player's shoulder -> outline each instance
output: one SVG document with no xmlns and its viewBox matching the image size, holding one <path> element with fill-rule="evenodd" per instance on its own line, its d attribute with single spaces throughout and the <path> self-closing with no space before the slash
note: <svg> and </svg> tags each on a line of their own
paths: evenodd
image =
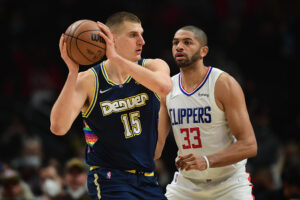
<svg viewBox="0 0 300 200">
<path fill-rule="evenodd" d="M 147 67 L 159 66 L 157 65 L 162 66 L 160 65 L 168 66 L 168 64 L 163 60 L 159 58 L 144 58 L 144 66 Z"/>
<path fill-rule="evenodd" d="M 94 72 L 93 72 L 92 68 L 89 68 L 89 69 L 82 71 L 78 74 L 78 78 L 83 79 L 89 78 L 89 77 L 93 76 Z"/>
<path fill-rule="evenodd" d="M 179 80 L 180 73 L 176 73 L 178 74 L 175 74 L 171 77 L 172 81 L 176 81 Z"/>
<path fill-rule="evenodd" d="M 234 85 L 238 84 L 238 83 L 235 78 L 226 72 L 221 72 L 219 77 L 218 78 L 216 82 L 216 85 L 218 85 L 222 87 L 229 88 Z"/>
<path fill-rule="evenodd" d="M 239 96 L 243 94 L 243 92 L 240 85 L 234 77 L 229 74 L 225 72 L 222 72 L 218 78 L 215 85 L 215 98 L 221 100 L 221 102 L 225 101 L 227 98 L 230 102 L 230 99 L 232 99 L 237 96 Z"/>
<path fill-rule="evenodd" d="M 94 68 L 90 68 L 88 69 L 83 71 L 78 74 L 77 84 L 78 83 L 79 84 L 85 84 L 83 85 L 90 84 L 94 84 L 95 78 L 95 73 L 93 69 Z"/>
</svg>

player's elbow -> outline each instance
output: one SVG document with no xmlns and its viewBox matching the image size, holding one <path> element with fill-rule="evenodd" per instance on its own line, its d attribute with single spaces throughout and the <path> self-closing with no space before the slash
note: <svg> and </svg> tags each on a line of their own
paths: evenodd
<svg viewBox="0 0 300 200">
<path fill-rule="evenodd" d="M 154 156 L 154 160 L 158 160 L 161 156 L 162 153 L 160 152 L 156 152 Z"/>
<path fill-rule="evenodd" d="M 56 135 L 61 136 L 66 134 L 68 130 L 68 129 L 60 125 L 59 123 L 55 122 L 51 122 L 50 129 L 51 132 Z"/>
<path fill-rule="evenodd" d="M 256 141 L 252 142 L 248 145 L 248 158 L 255 157 L 257 154 L 257 145 Z"/>
<path fill-rule="evenodd" d="M 172 89 L 172 82 L 170 78 L 168 78 L 168 81 L 167 79 L 162 87 L 161 86 L 159 90 L 160 90 L 159 92 L 160 96 L 164 96 L 163 97 L 167 96 Z"/>
<path fill-rule="evenodd" d="M 257 143 L 253 144 L 252 150 L 252 154 L 251 157 L 255 157 L 257 154 Z"/>
</svg>

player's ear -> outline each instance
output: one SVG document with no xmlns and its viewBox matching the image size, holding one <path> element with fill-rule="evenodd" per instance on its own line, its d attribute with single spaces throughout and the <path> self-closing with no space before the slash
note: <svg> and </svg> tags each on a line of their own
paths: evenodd
<svg viewBox="0 0 300 200">
<path fill-rule="evenodd" d="M 207 55 L 209 50 L 208 46 L 203 46 L 202 48 L 201 46 L 200 55 L 202 58 L 206 56 Z"/>
</svg>

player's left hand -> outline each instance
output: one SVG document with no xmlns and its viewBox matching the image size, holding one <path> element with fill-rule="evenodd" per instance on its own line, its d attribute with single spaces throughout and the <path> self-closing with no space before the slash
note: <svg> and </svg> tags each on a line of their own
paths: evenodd
<svg viewBox="0 0 300 200">
<path fill-rule="evenodd" d="M 179 154 L 178 159 L 175 164 L 178 169 L 183 170 L 189 171 L 190 170 L 198 170 L 202 171 L 206 169 L 207 167 L 207 165 L 205 159 L 201 156 L 196 156 L 196 155 L 192 153 L 190 154 L 184 155 L 180 155 Z"/>
</svg>

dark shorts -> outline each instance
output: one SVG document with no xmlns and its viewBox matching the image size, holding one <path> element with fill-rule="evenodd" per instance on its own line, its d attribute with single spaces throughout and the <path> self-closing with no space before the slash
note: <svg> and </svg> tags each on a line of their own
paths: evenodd
<svg viewBox="0 0 300 200">
<path fill-rule="evenodd" d="M 104 200 L 166 200 L 161 188 L 157 181 L 156 176 L 140 173 L 130 173 L 122 170 L 102 168 L 92 170 L 88 172 L 88 189 L 91 200 L 97 200 L 99 199 Z"/>
</svg>

